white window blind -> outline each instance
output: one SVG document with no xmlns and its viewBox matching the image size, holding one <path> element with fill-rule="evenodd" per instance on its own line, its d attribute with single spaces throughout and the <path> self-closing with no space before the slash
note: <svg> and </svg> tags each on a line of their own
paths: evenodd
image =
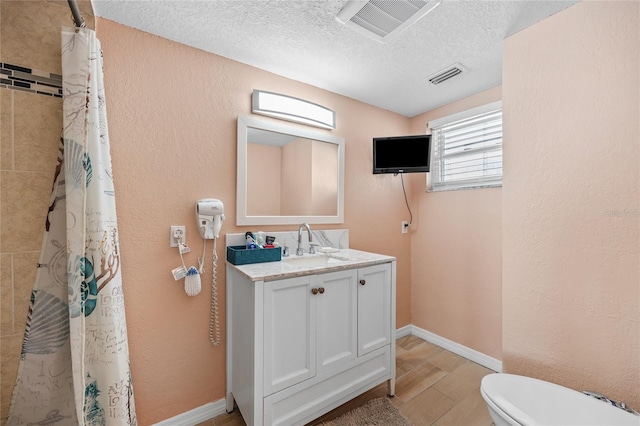
<svg viewBox="0 0 640 426">
<path fill-rule="evenodd" d="M 439 191 L 457 189 L 465 189 L 502 186 L 502 118 L 501 101 L 476 109 L 430 123 L 432 134 L 432 161 L 428 187 L 432 191 Z"/>
</svg>

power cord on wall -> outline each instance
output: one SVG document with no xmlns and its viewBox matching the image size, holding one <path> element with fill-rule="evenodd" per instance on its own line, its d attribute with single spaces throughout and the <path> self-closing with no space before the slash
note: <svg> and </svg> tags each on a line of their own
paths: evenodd
<svg viewBox="0 0 640 426">
<path fill-rule="evenodd" d="M 403 175 L 404 174 L 400 173 L 403 191 L 406 205 L 410 215 L 410 220 L 408 225 L 411 225 L 412 223 L 412 214 L 408 201 L 403 179 Z"/>
</svg>

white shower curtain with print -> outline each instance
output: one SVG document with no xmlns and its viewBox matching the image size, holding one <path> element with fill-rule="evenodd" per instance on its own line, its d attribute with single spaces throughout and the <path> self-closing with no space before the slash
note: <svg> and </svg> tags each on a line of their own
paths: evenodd
<svg viewBox="0 0 640 426">
<path fill-rule="evenodd" d="M 62 30 L 63 110 L 63 136 L 36 278 L 31 298 L 19 369 L 7 425 L 137 425 L 130 370 L 114 192 L 104 93 L 100 44 L 93 30 L 79 28 Z"/>
</svg>

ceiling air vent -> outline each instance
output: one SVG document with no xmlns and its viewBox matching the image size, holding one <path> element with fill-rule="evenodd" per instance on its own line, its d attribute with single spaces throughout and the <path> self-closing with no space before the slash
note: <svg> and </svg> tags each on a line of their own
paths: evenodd
<svg viewBox="0 0 640 426">
<path fill-rule="evenodd" d="M 415 0 L 378 0 L 360 1 L 352 0 L 347 2 L 343 8 L 338 14 L 337 19 L 348 27 L 364 34 L 369 37 L 381 42 L 384 42 L 406 29 L 439 5 L 442 1 L 434 0 L 429 1 Z"/>
<path fill-rule="evenodd" d="M 459 64 L 455 64 L 442 71 L 440 71 L 433 75 L 428 77 L 428 81 L 433 84 L 436 85 L 444 82 L 466 71 L 468 71 Z"/>
</svg>

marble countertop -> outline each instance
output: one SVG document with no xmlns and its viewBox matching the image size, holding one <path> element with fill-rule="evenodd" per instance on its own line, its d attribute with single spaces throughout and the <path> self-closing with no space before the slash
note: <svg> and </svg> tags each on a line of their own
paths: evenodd
<svg viewBox="0 0 640 426">
<path fill-rule="evenodd" d="M 342 249 L 337 252 L 298 256 L 294 253 L 288 257 L 283 257 L 282 261 L 258 263 L 243 265 L 234 265 L 227 261 L 227 265 L 235 269 L 253 281 L 269 281 L 307 275 L 337 271 L 386 263 L 396 260 L 395 257 L 351 249 Z M 326 263 L 315 265 L 309 265 L 317 260 Z"/>
</svg>

